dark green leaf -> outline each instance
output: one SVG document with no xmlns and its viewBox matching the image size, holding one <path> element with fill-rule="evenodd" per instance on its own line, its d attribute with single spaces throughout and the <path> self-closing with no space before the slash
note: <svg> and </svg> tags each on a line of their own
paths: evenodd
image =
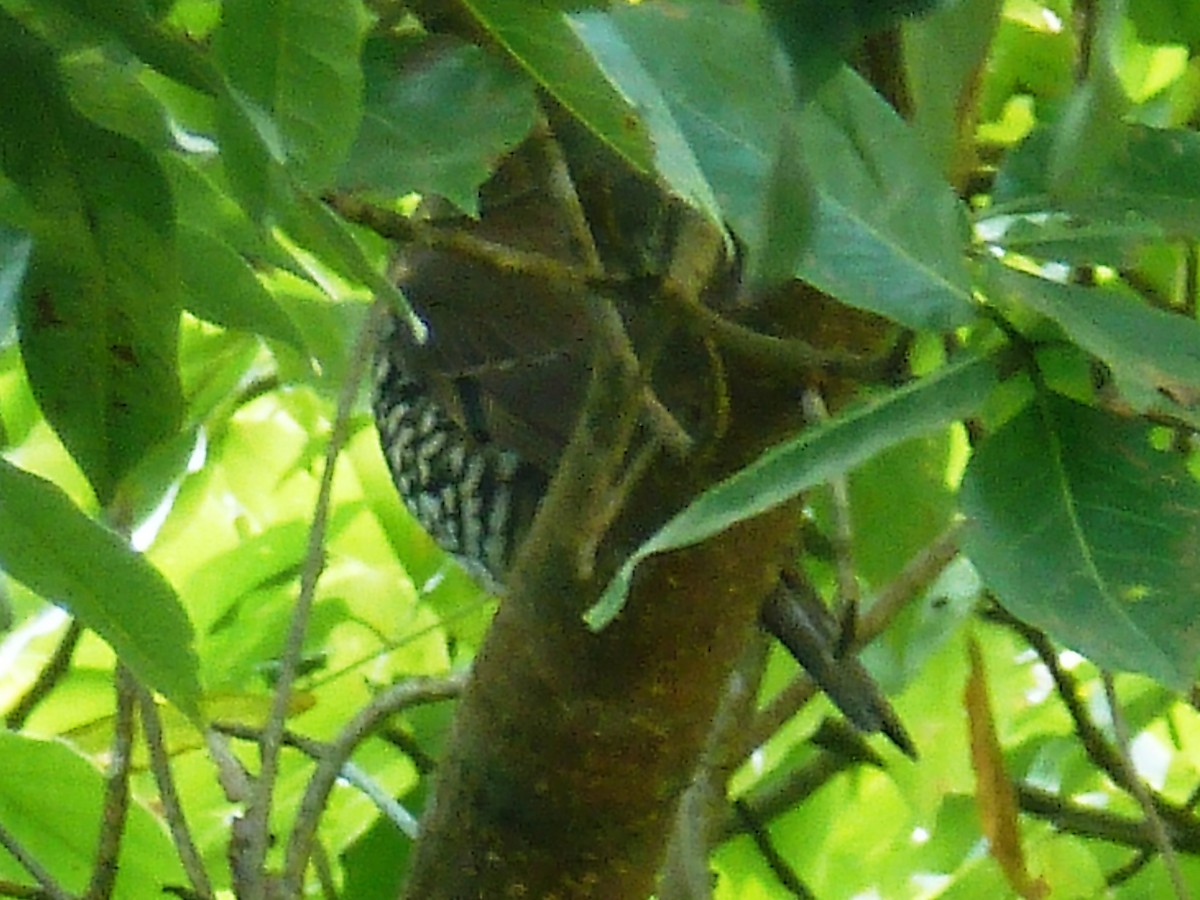
<svg viewBox="0 0 1200 900">
<path fill-rule="evenodd" d="M 464 0 L 463 4 L 500 45 L 565 107 L 600 139 L 625 159 L 638 171 L 652 171 L 652 147 L 636 112 L 607 79 L 572 28 L 562 10 L 551 3 L 531 3 L 526 0 Z"/>
<path fill-rule="evenodd" d="M 363 124 L 338 181 L 348 188 L 373 188 L 399 196 L 413 191 L 441 195 L 472 216 L 478 213 L 478 190 L 502 156 L 521 142 L 535 122 L 535 103 L 532 82 L 475 46 L 438 44 L 436 50 L 425 47 L 398 57 L 389 45 L 369 47 L 365 67 L 367 83 Z"/>
<path fill-rule="evenodd" d="M 1140 396 L 1155 397 L 1161 393 L 1191 407 L 1200 401 L 1200 324 L 1193 319 L 1151 307 L 1129 294 L 1112 289 L 1086 287 L 1053 282 L 997 266 L 990 277 L 999 288 L 1019 298 L 1021 302 L 1054 321 L 1082 348 L 1105 362 L 1125 385 L 1138 388 L 1137 395 L 1126 398 L 1136 403 Z"/>
<path fill-rule="evenodd" d="M 8 19 L 0 19 L 0 64 L 9 74 L 0 81 L 0 164 L 32 206 L 35 246 L 23 287 L 19 315 L 22 352 L 33 390 L 46 416 L 89 479 L 102 503 L 109 501 L 120 478 L 155 444 L 176 431 L 183 406 L 175 364 L 179 308 L 173 209 L 168 185 L 155 159 L 133 141 L 96 127 L 74 111 L 66 99 L 50 52 Z"/>
<path fill-rule="evenodd" d="M 946 329 L 969 321 L 974 313 L 963 256 L 967 235 L 966 215 L 948 183 L 935 173 L 913 134 L 890 107 L 861 79 L 845 70 L 829 81 L 812 102 L 796 113 L 760 19 L 742 6 L 700 1 L 683 7 L 654 4 L 623 8 L 611 17 L 645 72 L 665 97 L 672 123 L 678 126 L 734 230 L 755 250 L 782 123 L 794 115 L 794 132 L 799 138 L 799 156 L 817 199 L 811 229 L 795 274 L 849 304 L 868 309 L 916 328 Z M 625 91 L 629 77 L 613 71 Z"/>
<path fill-rule="evenodd" d="M 968 234 L 965 211 L 947 182 L 935 173 L 913 134 L 890 107 L 860 78 L 845 69 L 802 111 L 796 128 L 819 200 L 811 237 L 797 274 L 846 303 L 873 311 L 915 329 L 945 330 L 967 323 L 974 315 L 969 280 L 963 258 Z"/>
<path fill-rule="evenodd" d="M 989 359 L 972 358 L 952 364 L 932 375 L 861 404 L 769 450 L 753 463 L 704 492 L 647 540 L 628 558 L 599 601 L 586 614 L 587 623 L 596 630 L 605 627 L 621 610 L 637 563 L 654 554 L 699 543 L 740 521 L 747 520 L 797 496 L 801 492 L 849 470 L 887 448 L 962 418 L 981 406 L 995 381 L 995 372 Z"/>
<path fill-rule="evenodd" d="M 972 458 L 961 488 L 962 509 L 972 519 L 963 547 L 999 600 L 1015 614 L 1106 668 L 1141 671 L 1181 691 L 1189 688 L 1195 677 L 1200 641 L 1195 586 L 1200 575 L 1200 489 L 1179 457 L 1152 449 L 1146 426 L 1052 395 L 1023 412 L 990 437 Z"/>
<path fill-rule="evenodd" d="M 200 691 L 197 679 L 198 664 L 192 646 L 192 627 L 172 587 L 144 557 L 134 552 L 119 536 L 82 514 L 57 486 L 0 460 L 0 568 L 47 599 L 63 605 L 110 644 L 121 659 L 144 684 L 163 693 L 187 713 L 195 714 Z"/>
<path fill-rule="evenodd" d="M 791 123 L 786 120 L 780 134 L 766 194 L 761 228 L 756 241 L 750 246 L 751 280 L 765 286 L 790 281 L 797 268 L 811 231 L 817 197 L 800 151 L 799 140 Z"/>
<path fill-rule="evenodd" d="M 911 99 L 913 128 L 938 171 L 950 178 L 954 184 L 961 184 L 974 160 L 970 150 L 970 130 L 975 123 L 981 74 L 1001 17 L 1002 0 L 962 0 L 951 4 L 940 4 L 941 8 L 926 17 L 904 23 L 902 31 L 903 55 L 908 92 Z"/>
<path fill-rule="evenodd" d="M 941 0 L 761 0 L 760 4 L 792 63 L 797 91 L 805 98 L 820 88 L 825 80 L 833 76 L 840 65 L 867 35 L 889 28 L 904 17 L 929 11 L 937 6 Z"/>
<path fill-rule="evenodd" d="M 652 139 L 655 168 L 670 189 L 707 215 L 718 226 L 723 227 L 720 206 L 681 127 L 659 85 L 627 42 L 613 17 L 599 14 L 583 14 L 572 18 L 573 27 L 610 80 L 637 109 Z"/>
<path fill-rule="evenodd" d="M 1095 222 L 1127 223 L 1139 216 L 1157 223 L 1170 234 L 1182 236 L 1200 234 L 1200 135 L 1183 129 L 1158 129 L 1137 125 L 1114 126 L 1121 134 L 1121 145 L 1094 179 L 1092 192 L 1058 196 L 1050 179 L 1050 167 L 1055 145 L 1055 132 L 1046 128 L 1038 129 L 1015 150 L 1007 156 L 997 176 L 994 195 L 997 212 L 1035 212 L 1060 209 Z"/>
</svg>

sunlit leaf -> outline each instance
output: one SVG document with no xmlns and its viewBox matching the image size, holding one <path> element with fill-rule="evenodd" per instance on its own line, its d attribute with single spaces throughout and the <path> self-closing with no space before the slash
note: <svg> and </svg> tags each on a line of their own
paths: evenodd
<svg viewBox="0 0 1200 900">
<path fill-rule="evenodd" d="M 0 819 L 6 832 L 57 878 L 62 886 L 78 895 L 85 889 L 95 858 L 99 829 L 107 824 L 102 813 L 105 781 L 97 768 L 60 741 L 39 740 L 8 732 L 0 733 L 0 767 L 6 774 L 0 781 Z M 168 893 L 167 886 L 186 884 L 186 878 L 163 825 L 139 803 L 133 802 L 121 837 L 113 897 L 119 900 L 139 900 Z M 4 870 L 23 880 L 28 877 L 3 854 Z"/>
<path fill-rule="evenodd" d="M 191 626 L 171 585 L 145 558 L 131 550 L 120 537 L 87 517 L 56 486 L 0 459 L 0 568 L 45 598 L 66 607 L 86 625 L 102 636 L 143 683 L 161 692 L 188 713 L 195 713 L 199 690 Z"/>
<path fill-rule="evenodd" d="M 1015 614 L 1106 668 L 1142 671 L 1181 691 L 1193 682 L 1200 645 L 1195 587 L 1200 573 L 1200 489 L 1178 457 L 1151 448 L 1147 427 L 1056 396 L 1034 403 L 988 438 L 971 459 L 961 489 L 961 505 L 971 524 L 963 540 L 964 549 L 1001 602 Z"/>
<path fill-rule="evenodd" d="M 264 288 L 246 261 L 227 244 L 205 232 L 183 225 L 180 231 L 181 276 L 188 310 L 196 316 L 228 328 L 237 328 L 287 343 L 304 353 L 304 343 L 295 326 L 278 304 L 276 299 Z"/>
<path fill-rule="evenodd" d="M 789 500 L 801 492 L 845 472 L 883 450 L 964 417 L 982 405 L 996 378 L 990 360 L 972 357 L 845 412 L 766 452 L 750 465 L 707 490 L 661 528 L 633 553 L 586 616 L 589 626 L 599 629 L 608 624 L 622 608 L 637 563 L 653 554 L 696 544 L 743 520 L 748 519 Z"/>
</svg>

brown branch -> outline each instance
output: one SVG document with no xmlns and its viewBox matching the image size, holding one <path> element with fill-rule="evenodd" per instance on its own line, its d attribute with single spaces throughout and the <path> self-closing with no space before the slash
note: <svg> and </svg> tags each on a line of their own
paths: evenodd
<svg viewBox="0 0 1200 900">
<path fill-rule="evenodd" d="M 591 270 L 544 253 L 520 249 L 481 237 L 463 228 L 436 223 L 404 215 L 348 194 L 330 194 L 323 199 L 331 208 L 348 221 L 364 226 L 380 236 L 401 245 L 411 245 L 448 252 L 466 260 L 486 266 L 500 273 L 529 276 L 554 285 L 581 288 L 609 286 L 606 277 Z"/>
<path fill-rule="evenodd" d="M 0 823 L 0 846 L 4 847 L 13 857 L 39 884 L 41 893 L 31 896 L 53 900 L 75 900 L 64 888 L 60 886 L 52 874 Z M 12 896 L 23 896 L 18 893 Z"/>
<path fill-rule="evenodd" d="M 1160 854 L 1178 900 L 1188 900 L 1189 895 L 1179 868 L 1178 858 L 1162 819 L 1146 784 L 1136 771 L 1130 753 L 1130 737 L 1123 713 L 1118 702 L 1113 678 L 1110 672 L 1104 671 L 1102 677 L 1115 737 L 1115 745 L 1131 792 L 1143 810 L 1147 830 L 1155 844 L 1156 851 Z"/>
<path fill-rule="evenodd" d="M 1046 790 L 1017 782 L 1015 789 L 1021 810 L 1049 822 L 1064 832 L 1081 837 L 1093 838 L 1130 847 L 1148 853 L 1157 853 L 1157 847 L 1144 819 L 1133 819 L 1101 809 L 1076 803 Z M 1166 824 L 1172 844 L 1181 851 L 1200 856 L 1200 822 L 1173 823 L 1168 820 Z"/>
<path fill-rule="evenodd" d="M 213 892 L 203 861 L 194 842 L 177 792 L 163 733 L 161 720 L 154 699 L 148 691 L 139 687 L 137 692 L 142 726 L 148 748 L 151 770 L 158 788 L 160 801 L 175 847 L 185 871 L 194 889 L 195 896 L 201 900 L 210 900 Z"/>
<path fill-rule="evenodd" d="M 772 872 L 783 887 L 799 900 L 816 900 L 815 896 L 802 881 L 789 862 L 776 848 L 768 830 L 744 801 L 735 800 L 733 806 L 744 832 L 750 836 Z"/>
<path fill-rule="evenodd" d="M 121 843 L 126 824 L 130 798 L 129 780 L 131 769 L 137 686 L 128 670 L 119 663 L 115 671 L 116 707 L 113 743 L 111 748 L 96 857 L 90 883 L 84 895 L 84 900 L 107 900 L 111 897 L 117 875 Z"/>
<path fill-rule="evenodd" d="M 336 739 L 329 746 L 314 745 L 312 754 L 318 761 L 318 765 L 305 791 L 287 847 L 284 880 L 289 890 L 299 892 L 303 874 L 313 847 L 318 823 L 332 789 L 356 747 L 390 716 L 412 706 L 452 699 L 460 695 L 467 677 L 461 674 L 440 678 L 412 678 L 394 685 L 377 695 L 345 725 Z"/>
<path fill-rule="evenodd" d="M 67 629 L 47 663 L 31 686 L 6 715 L 5 724 L 10 730 L 20 730 L 34 709 L 47 696 L 69 671 L 72 656 L 84 629 L 77 619 L 72 618 Z"/>
<path fill-rule="evenodd" d="M 265 900 L 267 888 L 263 869 L 270 840 L 269 822 L 283 730 L 317 584 L 324 565 L 324 541 L 337 460 L 347 436 L 349 419 L 358 394 L 360 384 L 370 361 L 384 313 L 384 305 L 378 301 L 370 309 L 351 352 L 349 367 L 340 391 L 323 467 L 297 599 L 280 659 L 280 671 L 259 749 L 260 765 L 251 800 L 242 819 L 235 822 L 235 890 L 247 900 Z"/>
</svg>

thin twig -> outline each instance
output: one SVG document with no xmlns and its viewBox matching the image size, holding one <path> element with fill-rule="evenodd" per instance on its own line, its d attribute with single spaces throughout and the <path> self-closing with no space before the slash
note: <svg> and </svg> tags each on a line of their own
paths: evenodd
<svg viewBox="0 0 1200 900">
<path fill-rule="evenodd" d="M 270 713 L 265 724 L 260 745 L 260 770 L 254 785 L 253 798 L 246 812 L 242 833 L 246 841 L 238 869 L 249 880 L 245 887 L 247 900 L 264 900 L 265 886 L 263 869 L 270 840 L 269 822 L 283 730 L 318 579 L 324 566 L 324 542 L 337 459 L 347 436 L 349 419 L 383 319 L 385 306 L 377 301 L 369 310 L 351 353 L 348 370 L 340 392 L 325 456 L 322 475 L 301 576 L 299 592 L 280 660 L 280 669 Z"/>
<path fill-rule="evenodd" d="M 851 621 L 855 621 L 861 604 L 861 598 L 853 556 L 853 526 L 848 478 L 844 473 L 833 477 L 828 481 L 831 498 L 832 535 L 831 540 L 837 577 L 838 599 L 851 613 Z M 828 420 L 829 413 L 823 398 L 815 388 L 807 388 L 803 394 L 804 413 L 809 422 L 816 423 Z M 845 637 L 854 640 L 853 632 Z"/>
<path fill-rule="evenodd" d="M 304 794 L 287 847 L 283 881 L 290 891 L 298 891 L 312 847 L 320 817 L 332 788 L 356 747 L 388 717 L 401 710 L 416 705 L 450 699 L 459 696 L 466 682 L 466 673 L 460 673 L 441 678 L 413 678 L 389 687 L 374 698 L 347 723 L 338 736 L 322 753 Z"/>
<path fill-rule="evenodd" d="M 1091 718 L 1082 700 L 1077 680 L 1060 665 L 1056 648 L 1043 632 L 1018 619 L 999 605 L 988 612 L 990 617 L 1012 629 L 1026 641 L 1046 667 L 1071 718 L 1075 732 L 1089 759 L 1118 786 L 1133 795 L 1140 788 L 1146 791 L 1159 816 L 1167 823 L 1172 833 L 1186 833 L 1196 828 L 1197 824 L 1186 808 L 1172 803 L 1156 792 L 1150 790 L 1126 765 L 1124 759 Z"/>
<path fill-rule="evenodd" d="M 726 798 L 729 780 L 739 764 L 740 735 L 753 713 L 767 658 L 768 642 L 765 635 L 759 634 L 749 643 L 728 680 L 691 783 L 685 791 L 675 815 L 675 823 L 659 883 L 658 895 L 661 900 L 705 900 L 712 897 L 712 880 L 708 865 L 710 853 L 719 835 L 728 806 Z"/>
<path fill-rule="evenodd" d="M 73 618 L 47 663 L 40 672 L 37 678 L 27 691 L 6 715 L 5 724 L 10 730 L 20 730 L 34 709 L 46 697 L 68 672 L 73 653 L 83 632 L 83 628 L 77 619 Z"/>
<path fill-rule="evenodd" d="M 1149 834 L 1144 820 L 1125 817 L 1104 809 L 1077 803 L 1041 788 L 1018 782 L 1014 785 L 1021 811 L 1049 822 L 1061 831 L 1076 836 L 1101 840 L 1133 848 L 1146 853 L 1156 853 L 1156 844 Z M 1200 823 L 1193 820 L 1181 828 L 1167 820 L 1166 824 L 1174 846 L 1190 854 L 1200 854 Z"/>
<path fill-rule="evenodd" d="M 142 727 L 146 738 L 151 770 L 158 788 L 160 802 L 180 860 L 197 897 L 207 900 L 214 895 L 201 857 L 192 837 L 177 791 L 171 768 L 159 713 L 153 697 L 147 690 L 139 687 L 138 696 Z"/>
<path fill-rule="evenodd" d="M 768 831 L 743 801 L 735 800 L 733 806 L 745 832 L 750 836 L 772 872 L 783 887 L 799 900 L 815 900 L 815 896 L 801 880 L 788 861 L 776 848 Z"/>
<path fill-rule="evenodd" d="M 1179 865 L 1178 857 L 1156 806 L 1145 783 L 1135 769 L 1130 753 L 1130 736 L 1127 724 L 1117 698 L 1112 672 L 1106 670 L 1101 673 L 1113 727 L 1116 747 L 1125 771 L 1129 789 L 1143 810 L 1148 831 L 1161 857 L 1178 900 L 1188 900 L 1189 896 Z"/>
<path fill-rule="evenodd" d="M 63 887 L 58 884 L 53 875 L 38 862 L 15 837 L 0 822 L 0 843 L 16 860 L 39 884 L 44 895 L 49 900 L 75 900 Z"/>
<path fill-rule="evenodd" d="M 610 286 L 607 277 L 588 268 L 541 252 L 520 249 L 481 237 L 462 228 L 437 224 L 376 206 L 359 198 L 344 194 L 335 194 L 324 199 L 343 218 L 366 227 L 382 237 L 402 245 L 411 245 L 444 251 L 503 273 L 528 276 L 553 285 L 578 288 Z"/>
<path fill-rule="evenodd" d="M 16 900 L 49 900 L 50 896 L 43 888 L 34 886 L 19 884 L 5 880 L 0 880 L 0 897 L 9 898 L 16 898 Z"/>
<path fill-rule="evenodd" d="M 124 665 L 118 664 L 115 672 L 116 708 L 113 743 L 111 748 L 96 857 L 90 884 L 84 895 L 84 900 L 107 900 L 112 894 L 118 870 L 121 843 L 126 824 L 130 798 L 129 780 L 131 768 L 135 713 L 136 683 Z"/>
</svg>

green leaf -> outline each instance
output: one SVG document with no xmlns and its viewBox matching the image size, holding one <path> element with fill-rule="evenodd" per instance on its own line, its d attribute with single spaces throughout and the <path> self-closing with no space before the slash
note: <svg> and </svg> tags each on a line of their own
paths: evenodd
<svg viewBox="0 0 1200 900">
<path fill-rule="evenodd" d="M 946 4 L 929 16 L 903 24 L 901 35 L 906 78 L 911 103 L 913 128 L 936 168 L 956 184 L 961 184 L 974 164 L 971 133 L 977 119 L 978 89 L 986 60 L 1001 17 L 1002 0 L 964 0 L 954 4 Z"/>
<path fill-rule="evenodd" d="M 133 141 L 99 128 L 80 116 L 67 102 L 50 52 L 12 21 L 0 17 L 0 64 L 10 75 L 0 81 L 0 165 L 32 205 L 34 248 L 22 290 L 19 316 L 21 347 L 31 385 L 43 412 L 87 476 L 102 503 L 109 501 L 120 479 L 154 445 L 178 429 L 182 403 L 176 366 L 179 301 L 173 207 L 167 182 L 155 159 Z"/>
<path fill-rule="evenodd" d="M 305 344 L 295 326 L 273 297 L 263 286 L 245 260 L 226 243 L 204 232 L 185 225 L 180 228 L 181 275 L 188 309 L 196 316 L 227 328 L 239 329 L 284 342 L 305 353 Z"/>
<path fill-rule="evenodd" d="M 788 120 L 800 143 L 796 165 L 803 164 L 816 201 L 809 234 L 794 273 L 850 305 L 873 311 L 912 327 L 942 330 L 969 322 L 974 313 L 963 256 L 968 234 L 964 211 L 949 184 L 934 171 L 914 135 L 895 113 L 860 77 L 843 69 L 797 114 L 784 75 L 774 63 L 774 46 L 759 17 L 738 5 L 700 1 L 683 7 L 649 4 L 623 8 L 610 16 L 645 74 L 665 99 L 673 125 L 677 125 L 734 230 L 755 250 L 777 160 L 781 124 Z M 621 88 L 633 96 L 633 75 L 621 75 Z"/>
<path fill-rule="evenodd" d="M 572 25 L 608 78 L 638 110 L 652 139 L 655 168 L 671 190 L 707 215 L 709 219 L 720 227 L 723 223 L 718 201 L 666 99 L 655 80 L 641 63 L 637 55 L 626 41 L 619 27 L 624 18 L 598 14 L 582 14 L 572 18 Z"/>
<path fill-rule="evenodd" d="M 760 4 L 791 61 L 798 92 L 805 96 L 819 89 L 825 80 L 833 76 L 842 62 L 853 53 L 859 43 L 870 34 L 887 28 L 906 16 L 926 12 L 939 4 L 940 0 L 804 0 L 761 0 Z"/>
<path fill-rule="evenodd" d="M 895 113 L 860 77 L 844 69 L 802 110 L 796 128 L 818 199 L 812 234 L 796 274 L 848 304 L 872 311 L 915 329 L 946 330 L 968 323 L 975 313 L 964 259 L 967 237 L 965 211 L 947 182 L 935 173 L 915 137 Z"/>
<path fill-rule="evenodd" d="M 1152 449 L 1147 427 L 1051 394 L 1013 419 L 988 439 L 971 458 L 961 489 L 961 507 L 972 523 L 964 537 L 963 548 L 1001 602 L 1014 613 L 1105 668 L 1143 672 L 1176 689 L 1187 690 L 1195 678 L 1200 641 L 1195 586 L 1200 575 L 1200 489 L 1179 457 Z"/>
<path fill-rule="evenodd" d="M 800 147 L 793 123 L 786 120 L 780 134 L 768 185 L 760 229 L 750 251 L 750 280 L 765 287 L 790 281 L 801 259 L 810 235 L 817 197 L 807 168 L 799 151 Z"/>
<path fill-rule="evenodd" d="M 754 517 L 835 476 L 840 475 L 890 447 L 963 418 L 981 406 L 996 380 L 993 365 L 987 358 L 968 358 L 838 415 L 767 451 L 757 460 L 701 494 L 646 541 L 627 559 L 600 599 L 584 616 L 592 629 L 603 629 L 622 609 L 636 564 L 653 554 L 689 546 L 716 535 L 733 524 Z"/>
<path fill-rule="evenodd" d="M 1104 361 L 1125 384 L 1140 388 L 1139 394 L 1155 397 L 1162 394 L 1193 407 L 1200 399 L 1200 324 L 1193 319 L 1148 306 L 1131 295 L 1113 289 L 1093 288 L 1053 282 L 997 266 L 988 279 L 1001 290 L 1016 296 L 1021 302 L 1057 323 L 1070 338 L 1086 351 Z"/>
<path fill-rule="evenodd" d="M 277 134 L 284 162 L 303 185 L 319 188 L 331 183 L 357 131 L 362 111 L 362 75 L 358 57 L 370 18 L 357 0 L 235 0 L 223 5 L 221 26 L 214 37 L 214 50 L 243 114 L 266 117 Z M 232 97 L 225 96 L 221 103 L 227 107 Z"/>
<path fill-rule="evenodd" d="M 0 460 L 0 568 L 46 599 L 63 605 L 110 644 L 119 657 L 143 683 L 165 695 L 187 713 L 195 714 L 200 690 L 197 678 L 198 665 L 192 646 L 192 627 L 172 587 L 146 559 L 132 550 L 118 535 L 86 517 L 55 485 Z"/>
<path fill-rule="evenodd" d="M 689 156 L 698 161 L 703 181 L 717 195 L 725 217 L 742 236 L 755 234 L 761 217 L 769 173 L 781 126 L 793 108 L 785 75 L 773 62 L 774 45 L 759 16 L 739 5 L 698 2 L 684 6 L 655 4 L 621 6 L 605 16 L 576 16 L 577 27 L 594 54 L 607 61 L 606 69 L 624 95 L 654 106 L 644 115 L 659 153 L 670 153 L 667 161 L 658 163 L 660 170 L 676 166 L 684 177 Z M 632 64 L 616 54 L 622 44 L 633 57 Z M 611 28 L 601 28 L 597 22 L 611 22 Z M 659 109 L 659 96 L 667 109 Z"/>
<path fill-rule="evenodd" d="M 463 0 L 463 4 L 495 40 L 569 111 L 600 139 L 641 172 L 652 171 L 652 147 L 635 110 L 608 80 L 571 26 L 562 10 L 549 3 L 520 0 Z"/>
<path fill-rule="evenodd" d="M 100 826 L 108 826 L 103 816 L 104 778 L 97 768 L 61 741 L 35 739 L 8 732 L 0 734 L 0 766 L 6 777 L 0 780 L 0 819 L 7 833 L 57 878 L 65 889 L 77 895 L 85 890 L 94 861 Z M 186 878 L 164 826 L 146 808 L 136 802 L 130 804 L 116 863 L 117 876 L 113 897 L 117 900 L 139 900 L 168 893 L 167 886 L 186 883 Z M 29 878 L 3 853 L 5 875 L 25 881 Z"/>
<path fill-rule="evenodd" d="M 1128 223 L 1139 216 L 1157 223 L 1171 235 L 1184 236 L 1200 234 L 1200 135 L 1184 129 L 1158 129 L 1137 125 L 1113 124 L 1121 133 L 1120 151 L 1106 159 L 1089 192 L 1072 192 L 1067 196 L 1056 195 L 1049 173 L 1055 144 L 1055 131 L 1040 127 L 1007 156 L 996 177 L 993 213 L 1028 213 L 1059 209 L 1095 222 Z"/>
<path fill-rule="evenodd" d="M 478 189 L 493 171 L 497 160 L 523 140 L 535 123 L 536 108 L 532 82 L 476 46 L 453 45 L 432 50 L 424 46 L 406 54 L 396 54 L 392 44 L 369 46 L 365 67 L 367 82 L 363 123 L 338 180 L 350 189 L 371 188 L 402 196 L 413 191 L 441 195 L 472 216 L 478 213 Z"/>
</svg>

